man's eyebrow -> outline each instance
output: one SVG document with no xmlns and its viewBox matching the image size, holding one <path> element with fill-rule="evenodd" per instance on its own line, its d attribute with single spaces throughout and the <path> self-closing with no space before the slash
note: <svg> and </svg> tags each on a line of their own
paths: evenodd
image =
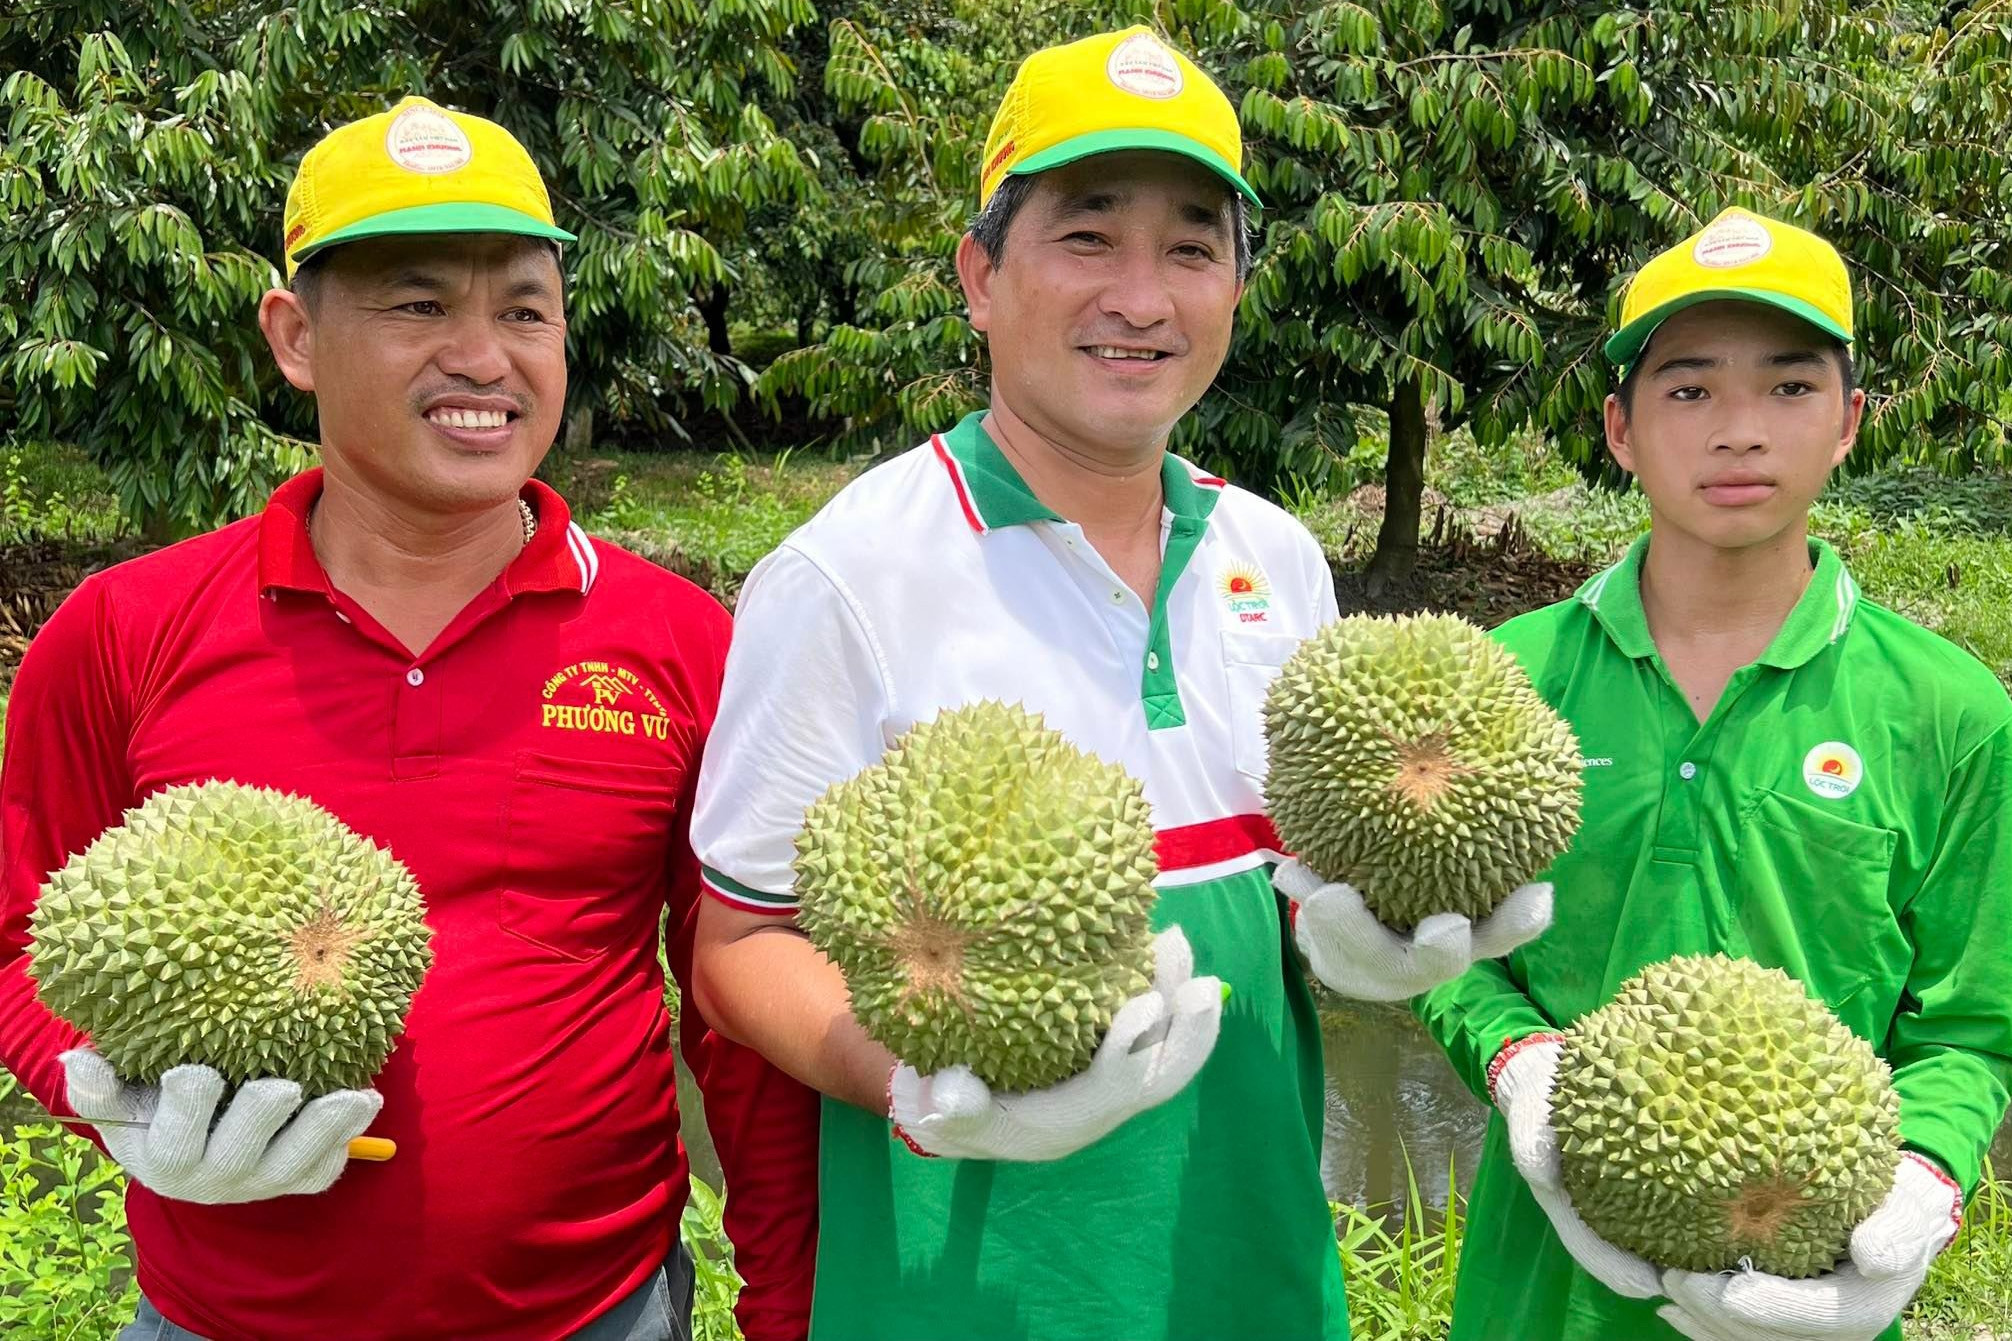
<svg viewBox="0 0 2012 1341">
<path fill-rule="evenodd" d="M 1058 223 L 1086 216 L 1103 215 L 1113 212 L 1121 203 L 1121 196 L 1115 191 L 1104 189 L 1091 189 L 1062 196 L 1051 206 L 1050 215 Z"/>
<path fill-rule="evenodd" d="M 554 296 L 555 290 L 547 278 L 533 275 L 521 278 L 512 282 L 504 291 L 503 298 L 511 301 L 527 298 L 549 298 Z"/>
<path fill-rule="evenodd" d="M 1806 348 L 1775 353 L 1767 361 L 1770 366 L 1826 366 L 1830 361 L 1819 351 L 1812 348 Z"/>
<path fill-rule="evenodd" d="M 374 283 L 381 289 L 403 290 L 414 289 L 424 292 L 434 293 L 446 291 L 448 284 L 446 278 L 438 273 L 415 268 L 405 268 L 386 272 Z"/>
<path fill-rule="evenodd" d="M 1677 356 L 1668 359 L 1656 366 L 1651 375 L 1658 376 L 1675 371 L 1707 371 L 1721 366 L 1721 360 L 1712 357 L 1698 356 Z"/>
<path fill-rule="evenodd" d="M 1227 210 L 1220 206 L 1212 208 L 1193 201 L 1182 204 L 1180 211 L 1183 221 L 1189 224 L 1210 228 L 1217 236 L 1226 235 L 1228 231 L 1226 219 Z"/>
</svg>

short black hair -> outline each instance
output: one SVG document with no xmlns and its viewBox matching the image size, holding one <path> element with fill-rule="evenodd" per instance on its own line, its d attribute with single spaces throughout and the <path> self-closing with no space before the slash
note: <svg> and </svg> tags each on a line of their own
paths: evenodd
<svg viewBox="0 0 2012 1341">
<path fill-rule="evenodd" d="M 1003 262 L 1006 238 L 1011 222 L 1033 193 L 1037 173 L 1006 176 L 967 229 L 995 268 Z M 1240 192 L 1232 190 L 1229 195 L 1236 278 L 1240 283 L 1247 279 L 1253 264 L 1253 234 L 1247 202 Z"/>
<path fill-rule="evenodd" d="M 1832 337 L 1826 337 L 1821 347 L 1836 358 L 1841 374 L 1843 398 L 1848 408 L 1853 391 L 1857 388 L 1857 372 L 1850 346 Z M 1625 372 L 1616 394 L 1624 414 L 1631 416 L 1635 390 L 1642 369 L 1647 361 L 1648 345 L 1645 346 Z"/>
<path fill-rule="evenodd" d="M 289 284 L 290 290 L 300 297 L 305 307 L 312 313 L 317 308 L 327 260 L 333 249 L 325 249 L 314 254 L 300 262 Z"/>
<path fill-rule="evenodd" d="M 311 315 L 317 306 L 328 260 L 340 247 L 330 247 L 316 252 L 299 263 L 289 284 L 290 290 L 299 296 Z M 559 271 L 561 297 L 564 292 L 565 276 L 562 251 L 558 243 L 550 239 L 537 239 L 548 249 Z"/>
</svg>

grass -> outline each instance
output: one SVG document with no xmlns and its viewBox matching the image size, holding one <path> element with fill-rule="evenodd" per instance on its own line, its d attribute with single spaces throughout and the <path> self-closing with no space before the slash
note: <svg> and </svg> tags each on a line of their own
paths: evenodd
<svg viewBox="0 0 2012 1341">
<path fill-rule="evenodd" d="M 1986 1179 L 1966 1209 L 1963 1230 L 1935 1264 L 1910 1309 L 1908 1319 L 1909 1341 L 1972 1341 L 1981 1328 L 1999 1338 L 2012 1338 L 2012 1183 L 1996 1180 L 1995 1170 L 1987 1162 Z"/>
<path fill-rule="evenodd" d="M 1437 1341 L 1446 1336 L 1450 1323 L 1462 1225 L 1462 1201 L 1456 1191 L 1446 1212 L 1429 1211 L 1407 1159 L 1407 1193 L 1401 1214 L 1394 1217 L 1377 1208 L 1363 1209 L 1347 1203 L 1329 1203 L 1336 1220 L 1337 1241 L 1347 1293 L 1350 1330 L 1353 1341 Z M 1449 1167 L 1448 1189 L 1459 1186 Z"/>
<path fill-rule="evenodd" d="M 0 444 L 0 546 L 45 539 L 89 541 L 111 539 L 127 529 L 116 497 L 100 471 L 79 450 L 54 444 Z"/>
<path fill-rule="evenodd" d="M 820 508 L 851 477 L 851 468 L 828 459 L 783 453 L 755 460 L 735 454 L 720 455 L 607 452 L 584 457 L 553 456 L 539 472 L 563 494 L 585 529 L 684 574 L 730 602 L 749 569 Z"/>
</svg>

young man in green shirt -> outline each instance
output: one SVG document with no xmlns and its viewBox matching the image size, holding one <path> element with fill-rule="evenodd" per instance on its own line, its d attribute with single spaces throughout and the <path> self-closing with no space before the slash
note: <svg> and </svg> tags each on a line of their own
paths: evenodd
<svg viewBox="0 0 2012 1341">
<path fill-rule="evenodd" d="M 1414 1006 L 1468 1084 L 1497 1105 L 1473 1191 L 1452 1327 L 1452 1341 L 1733 1341 L 1737 1338 L 1899 1339 L 1898 1316 L 1949 1239 L 2006 1106 L 2012 1059 L 2012 703 L 1985 667 L 1943 640 L 1864 599 L 1836 552 L 1807 535 L 1807 508 L 1854 443 L 1866 402 L 1853 380 L 1850 282 L 1842 258 L 1814 234 L 1731 209 L 1638 274 L 1607 352 L 1625 374 L 1605 413 L 1610 448 L 1651 501 L 1651 533 L 1566 602 L 1512 620 L 1497 633 L 1579 734 L 1585 761 L 1584 827 L 1548 876 L 1562 894 L 1544 937 L 1416 999 Z M 1548 1104 L 1563 1028 L 1604 1003 L 1643 965 L 1711 951 L 1778 966 L 1806 984 L 1892 1065 L 1906 1149 L 1891 1196 L 1855 1233 L 1836 1271 L 1794 1282 L 1751 1271 L 1706 1275 L 1661 1270 L 1591 1234 L 1562 1190 Z"/>
</svg>

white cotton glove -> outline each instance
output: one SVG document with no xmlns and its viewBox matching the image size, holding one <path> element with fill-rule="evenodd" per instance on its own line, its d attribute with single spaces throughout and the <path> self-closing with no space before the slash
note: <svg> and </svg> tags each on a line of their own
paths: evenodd
<svg viewBox="0 0 2012 1341">
<path fill-rule="evenodd" d="M 1806 1279 L 1788 1279 L 1755 1271 L 1716 1274 L 1665 1271 L 1661 1291 L 1672 1300 L 1658 1315 L 1692 1341 L 1871 1341 L 1891 1326 L 1919 1289 L 1934 1258 L 1955 1237 L 1961 1213 L 1961 1191 L 1955 1182 L 1923 1158 L 1910 1153 L 1902 1157 L 1892 1191 L 1852 1234 L 1848 1259 L 1834 1271 Z"/>
<path fill-rule="evenodd" d="M 1151 989 L 1123 1004 L 1086 1070 L 1041 1091 L 996 1093 L 961 1064 L 924 1076 L 905 1063 L 896 1067 L 890 1081 L 890 1114 L 900 1135 L 923 1154 L 954 1158 L 1027 1161 L 1056 1160 L 1092 1144 L 1135 1115 L 1161 1103 L 1186 1087 L 1206 1061 L 1217 1039 L 1224 993 L 1217 977 L 1192 977 L 1192 951 L 1183 933 L 1175 926 L 1155 938 L 1155 981 Z"/>
<path fill-rule="evenodd" d="M 1329 883 L 1295 858 L 1278 864 L 1273 873 L 1274 887 L 1300 906 L 1295 922 L 1296 943 L 1315 975 L 1333 991 L 1352 998 L 1376 1001 L 1402 1001 L 1459 976 L 1478 960 L 1500 958 L 1545 931 L 1552 919 L 1552 886 L 1548 883 L 1524 884 L 1478 924 L 1456 913 L 1434 914 L 1421 921 L 1408 938 L 1391 931 L 1370 912 L 1359 892 L 1346 883 Z"/>
<path fill-rule="evenodd" d="M 1559 1038 L 1539 1036 L 1512 1043 L 1505 1048 L 1506 1060 L 1498 1059 L 1492 1090 L 1496 1106 L 1504 1114 L 1512 1159 L 1566 1249 L 1580 1266 L 1614 1293 L 1631 1298 L 1651 1298 L 1664 1292 L 1656 1267 L 1641 1257 L 1612 1245 L 1591 1230 L 1573 1208 L 1563 1182 L 1557 1138 L 1551 1123 L 1551 1095 L 1563 1043 Z"/>
<path fill-rule="evenodd" d="M 97 1128 L 106 1147 L 131 1180 L 166 1198 L 204 1204 L 238 1203 L 326 1190 L 345 1169 L 349 1140 L 364 1133 L 383 1104 L 375 1090 L 345 1090 L 318 1097 L 302 1107 L 300 1085 L 287 1079 L 256 1079 L 241 1085 L 220 1118 L 214 1116 L 226 1084 L 218 1071 L 204 1065 L 182 1065 L 165 1072 L 158 1086 L 131 1085 L 120 1080 L 104 1057 L 87 1047 L 62 1052 L 69 1106 L 83 1120 L 145 1121 L 146 1127 L 105 1126 Z"/>
</svg>

